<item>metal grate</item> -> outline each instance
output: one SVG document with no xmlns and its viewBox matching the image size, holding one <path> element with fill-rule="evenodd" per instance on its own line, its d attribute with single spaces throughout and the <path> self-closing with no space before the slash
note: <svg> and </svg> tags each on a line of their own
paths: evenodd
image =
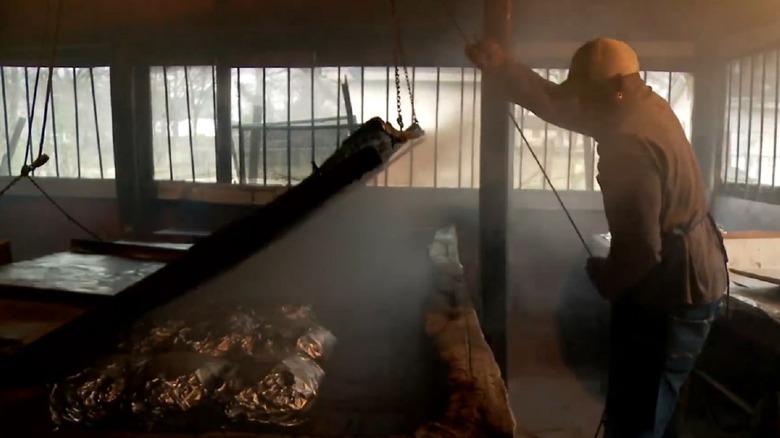
<svg viewBox="0 0 780 438">
<path fill-rule="evenodd" d="M 733 188 L 742 187 L 742 193 L 747 194 L 750 189 L 762 190 L 780 187 L 780 168 L 778 164 L 778 109 L 780 89 L 780 51 L 774 50 L 734 60 L 727 64 L 727 99 L 725 111 L 725 118 L 722 181 Z"/>
<path fill-rule="evenodd" d="M 49 100 L 49 113 L 43 147 L 43 151 L 51 157 L 50 163 L 34 172 L 39 177 L 98 178 L 114 178 L 113 142 L 110 91 L 110 71 L 108 67 L 58 67 L 53 69 L 51 96 Z M 18 174 L 27 156 L 28 161 L 37 156 L 42 128 L 48 73 L 48 68 L 12 67 L 0 67 L 0 82 L 2 137 L 3 146 L 0 150 L 0 175 L 11 175 Z"/>
</svg>

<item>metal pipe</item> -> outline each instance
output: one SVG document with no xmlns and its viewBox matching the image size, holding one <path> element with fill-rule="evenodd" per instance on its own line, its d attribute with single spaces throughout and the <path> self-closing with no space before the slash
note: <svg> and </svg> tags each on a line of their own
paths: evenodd
<svg viewBox="0 0 780 438">
<path fill-rule="evenodd" d="M 11 154 L 10 139 L 8 117 L 7 97 L 6 93 L 5 76 L 5 67 L 0 66 L 0 88 L 2 92 L 3 107 L 4 121 L 4 131 L 6 143 L 6 159 L 7 163 L 8 175 L 12 175 L 11 164 Z"/>
<path fill-rule="evenodd" d="M 101 180 L 104 178 L 104 174 L 102 154 L 98 116 L 96 97 L 95 85 L 94 80 L 93 67 L 89 67 L 89 72 L 91 87 L 91 91 L 93 107 L 93 111 L 96 133 L 96 142 L 98 153 L 98 157 L 99 163 Z"/>
<path fill-rule="evenodd" d="M 192 129 L 191 111 L 190 98 L 190 91 L 188 70 L 188 66 L 184 65 L 185 91 L 185 95 L 187 112 L 188 130 L 189 144 L 191 160 L 191 167 L 192 181 L 194 182 L 196 179 L 195 171 L 194 148 L 194 143 Z"/>
<path fill-rule="evenodd" d="M 50 102 L 51 106 L 52 124 L 52 129 L 54 152 L 54 160 L 56 176 L 59 177 L 60 175 L 59 159 L 57 135 L 56 124 L 55 102 L 54 97 L 54 88 L 53 79 L 49 79 L 51 80 L 50 85 L 51 100 Z M 53 70 L 49 74 L 53 74 Z"/>
<path fill-rule="evenodd" d="M 173 180 L 172 148 L 171 132 L 170 127 L 171 123 L 170 119 L 169 106 L 169 94 L 167 74 L 167 68 L 163 65 L 163 80 L 165 96 L 165 108 L 166 124 L 167 144 L 168 148 L 169 168 L 169 172 L 170 180 Z"/>
<path fill-rule="evenodd" d="M 436 67 L 436 78 L 435 101 L 435 118 L 434 141 L 434 158 L 433 181 L 434 188 L 438 187 L 438 149 L 439 127 L 439 118 L 440 96 L 440 67 Z"/>
<path fill-rule="evenodd" d="M 291 150 L 292 146 L 291 131 L 290 127 L 291 121 L 291 69 L 289 66 L 286 70 L 287 80 L 287 129 L 286 133 L 287 151 L 287 176 L 288 186 L 292 184 L 292 155 Z"/>
<path fill-rule="evenodd" d="M 461 188 L 462 184 L 462 172 L 463 150 L 463 139 L 464 135 L 463 131 L 464 127 L 464 103 L 465 81 L 465 68 L 461 68 L 460 98 L 459 117 L 459 132 L 458 165 L 458 188 Z"/>
<path fill-rule="evenodd" d="M 81 170 L 80 147 L 80 132 L 78 108 L 77 76 L 77 72 L 76 67 L 73 67 L 73 82 L 74 104 L 75 127 L 76 135 L 76 143 L 77 165 L 77 175 L 80 179 L 82 174 Z"/>
</svg>

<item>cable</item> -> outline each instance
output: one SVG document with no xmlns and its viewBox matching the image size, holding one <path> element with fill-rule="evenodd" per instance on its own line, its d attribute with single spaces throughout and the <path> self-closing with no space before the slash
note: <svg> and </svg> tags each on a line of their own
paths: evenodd
<svg viewBox="0 0 780 438">
<path fill-rule="evenodd" d="M 59 210 L 61 214 L 67 218 L 70 222 L 76 226 L 96 240 L 103 241 L 103 239 L 95 233 L 89 229 L 77 220 L 72 216 L 51 197 L 31 176 L 27 175 L 26 177 L 40 192 L 53 206 Z"/>
</svg>

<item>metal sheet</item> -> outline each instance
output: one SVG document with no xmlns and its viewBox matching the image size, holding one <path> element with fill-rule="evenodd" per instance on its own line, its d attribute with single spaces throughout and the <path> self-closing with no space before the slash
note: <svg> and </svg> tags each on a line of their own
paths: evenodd
<svg viewBox="0 0 780 438">
<path fill-rule="evenodd" d="M 110 256 L 87 254 L 57 253 L 36 259 L 19 262 L 0 267 L 0 296 L 2 296 L 2 286 L 9 286 L 113 296 L 129 286 L 145 278 L 164 266 L 162 263 L 132 260 Z"/>
</svg>

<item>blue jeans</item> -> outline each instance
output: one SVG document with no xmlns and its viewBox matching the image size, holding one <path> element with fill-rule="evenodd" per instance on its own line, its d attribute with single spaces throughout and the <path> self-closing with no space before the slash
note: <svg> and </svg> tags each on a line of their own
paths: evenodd
<svg viewBox="0 0 780 438">
<path fill-rule="evenodd" d="M 607 400 L 605 438 L 668 438 L 676 436 L 676 424 L 670 423 L 677 407 L 680 390 L 694 367 L 695 361 L 704 345 L 720 306 L 720 301 L 704 306 L 687 307 L 672 311 L 663 311 L 647 308 L 629 301 L 613 305 L 610 338 L 609 385 Z"/>
</svg>

